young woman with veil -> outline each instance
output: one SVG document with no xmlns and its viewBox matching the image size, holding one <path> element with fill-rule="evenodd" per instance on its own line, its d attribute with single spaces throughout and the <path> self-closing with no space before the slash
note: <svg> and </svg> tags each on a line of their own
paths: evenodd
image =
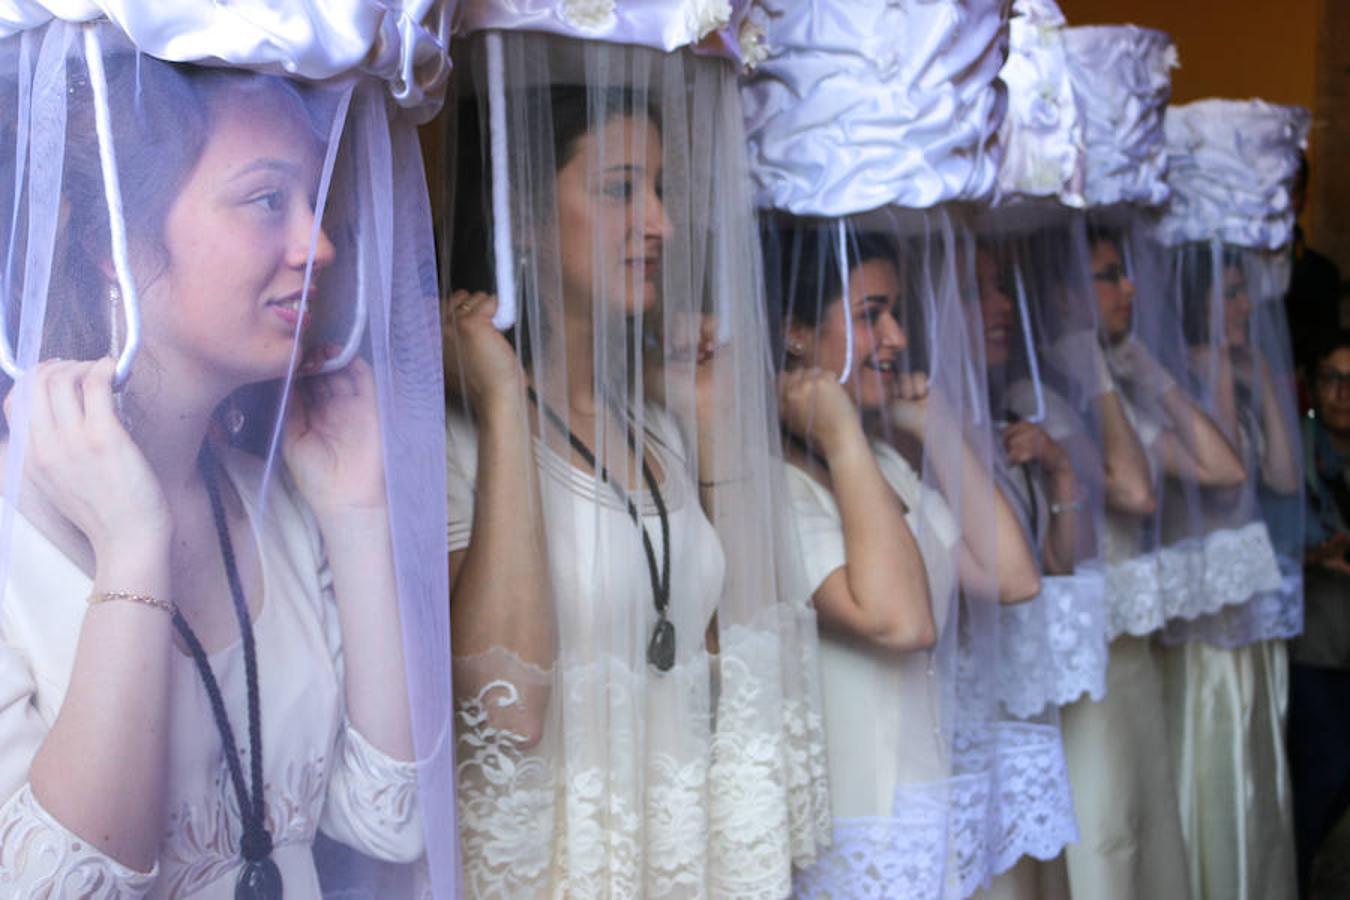
<svg viewBox="0 0 1350 900">
<path fill-rule="evenodd" d="M 835 844 L 816 866 L 798 872 L 799 896 L 967 897 L 1026 853 L 1072 835 L 1039 788 L 1022 793 L 1028 744 L 999 718 L 994 682 L 998 601 L 1025 601 L 1040 589 L 1035 561 L 1011 506 L 993 485 L 983 389 L 961 304 L 973 247 L 956 201 L 981 197 L 992 188 L 997 161 L 991 138 L 1003 109 L 996 81 L 1006 9 L 972 3 L 958 41 L 940 10 L 878 3 L 849 6 L 850 16 L 833 16 L 825 6 L 776 6 L 769 10 L 768 58 L 743 88 L 750 128 L 752 169 L 760 192 L 770 307 L 780 317 L 784 446 L 792 505 L 788 512 L 805 564 L 798 593 L 815 604 L 822 623 L 822 674 Z M 895 56 L 877 58 L 843 51 L 871 34 L 906 34 Z M 1052 743 L 1066 812 L 1070 804 L 1056 734 Z M 888 138 L 859 146 L 850 136 L 867 130 Z"/>
<path fill-rule="evenodd" d="M 975 333 L 981 335 L 997 485 L 1017 513 L 1019 526 L 1036 553 L 1042 590 L 1031 602 L 999 611 L 997 699 L 1012 728 L 1053 735 L 1058 766 L 1050 766 L 1050 751 L 1041 751 L 1045 773 L 1037 785 L 1042 794 L 1062 796 L 1063 843 L 1038 845 L 980 896 L 994 898 L 1067 896 L 1068 888 L 1062 848 L 1077 837 L 1060 741 L 1059 707 L 1081 698 L 1103 699 L 1107 665 L 1105 576 L 1098 545 L 1106 490 L 1150 499 L 1148 470 L 1141 447 L 1128 429 L 1102 427 L 1121 407 L 1096 349 L 1081 212 L 1084 169 L 1082 123 L 1069 75 L 1062 37 L 1064 17 L 1050 0 L 1019 0 L 1014 6 L 1009 57 L 999 76 L 1009 89 L 1009 111 L 1000 133 L 1004 154 L 995 198 L 977 217 L 974 286 L 965 307 Z M 1056 788 L 1051 774 L 1057 771 L 1064 783 Z"/>
<path fill-rule="evenodd" d="M 1250 478 L 1237 488 L 1204 492 L 1204 517 L 1213 534 L 1249 533 L 1247 559 L 1264 562 L 1263 576 L 1210 581 L 1223 592 L 1208 615 L 1170 623 L 1165 631 L 1169 714 L 1194 897 L 1293 897 L 1295 868 L 1290 787 L 1283 730 L 1288 674 L 1284 640 L 1302 630 L 1302 591 L 1297 549 L 1302 543 L 1301 464 L 1291 351 L 1281 302 L 1288 281 L 1287 253 L 1294 219 L 1290 198 L 1309 124 L 1305 110 L 1260 103 L 1211 100 L 1169 109 L 1167 127 L 1173 197 L 1159 231 L 1170 245 L 1174 291 L 1196 379 L 1219 427 L 1240 452 Z"/>
<path fill-rule="evenodd" d="M 1101 420 L 1104 446 L 1139 444 L 1147 456 L 1150 476 L 1149 491 L 1114 491 L 1108 457 L 1102 551 L 1107 567 L 1108 635 L 1111 641 L 1105 698 L 1098 702 L 1079 701 L 1065 708 L 1061 717 L 1082 840 L 1067 852 L 1071 890 L 1106 897 L 1187 896 L 1188 879 L 1166 736 L 1160 658 L 1151 638 L 1175 612 L 1174 595 L 1190 597 L 1203 575 L 1202 530 L 1170 530 L 1175 546 L 1164 544 L 1164 522 L 1190 523 L 1200 483 L 1235 485 L 1246 477 L 1239 459 L 1188 391 L 1187 361 L 1166 298 L 1159 248 L 1148 234 L 1150 213 L 1168 198 L 1162 123 L 1176 51 L 1166 34 L 1128 26 L 1066 28 L 1066 49 L 1085 124 L 1088 217 L 1087 252 L 1097 340 L 1090 350 L 1100 382 L 1118 399 L 1122 416 L 1105 406 Z M 1165 483 L 1191 485 L 1183 492 L 1165 489 Z"/>
<path fill-rule="evenodd" d="M 415 863 L 445 846 L 423 830 L 446 824 L 448 807 L 419 791 L 419 777 L 446 780 L 448 758 L 433 759 L 445 723 L 420 704 L 449 674 L 447 653 L 403 638 L 446 626 L 428 560 L 403 539 L 438 519 L 438 504 L 409 505 L 401 474 L 434 478 L 434 431 L 402 417 L 389 388 L 422 391 L 436 383 L 435 344 L 406 337 L 381 348 L 386 329 L 434 314 L 434 292 L 415 280 L 381 281 L 372 274 L 384 258 L 370 228 L 381 215 L 404 235 L 399 262 L 427 272 L 430 225 L 425 203 L 399 208 L 365 176 L 398 159 L 415 173 L 419 158 L 410 123 L 398 124 L 379 79 L 356 76 L 309 84 L 250 72 L 167 63 L 145 54 L 107 19 L 79 24 L 56 20 L 3 39 L 3 104 L 15 118 L 6 160 L 3 365 L 7 376 L 0 553 L 6 591 L 0 617 L 0 878 L 15 897 L 318 897 L 321 890 L 411 897 Z M 240 67 L 271 68 L 303 54 L 301 46 L 251 47 Z M 448 891 L 452 856 L 436 855 L 431 885 Z M 315 863 L 318 832 L 332 841 L 328 865 Z M 325 58 L 326 76 L 356 66 L 356 60 Z M 393 447 L 383 425 L 405 428 Z M 132 34 L 152 23 L 123 23 Z"/>
<path fill-rule="evenodd" d="M 766 464 L 776 419 L 765 350 L 767 340 L 733 73 L 734 28 L 721 18 L 687 24 L 678 10 L 650 9 L 631 20 L 582 15 L 554 25 L 556 34 L 516 32 L 507 9 L 484 5 L 467 16 L 455 63 L 463 76 L 455 152 L 445 340 L 449 400 L 447 446 L 461 835 L 470 896 L 783 896 L 789 891 L 791 862 L 813 859 L 825 808 L 821 738 L 812 703 L 814 653 L 796 612 L 780 603 L 778 567 L 790 562 L 774 535 L 780 479 Z M 660 41 L 689 26 L 672 48 Z M 701 42 L 702 59 L 679 46 Z"/>
</svg>

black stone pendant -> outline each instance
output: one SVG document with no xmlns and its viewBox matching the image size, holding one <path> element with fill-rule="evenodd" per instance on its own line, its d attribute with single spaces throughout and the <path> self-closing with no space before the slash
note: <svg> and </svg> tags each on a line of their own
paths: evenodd
<svg viewBox="0 0 1350 900">
<path fill-rule="evenodd" d="M 654 627 L 647 651 L 647 662 L 661 672 L 667 672 L 672 669 L 675 661 L 676 635 L 674 626 L 663 614 Z"/>
<path fill-rule="evenodd" d="M 235 900 L 283 900 L 283 879 L 275 862 L 269 856 L 258 860 L 245 862 L 236 885 Z"/>
</svg>

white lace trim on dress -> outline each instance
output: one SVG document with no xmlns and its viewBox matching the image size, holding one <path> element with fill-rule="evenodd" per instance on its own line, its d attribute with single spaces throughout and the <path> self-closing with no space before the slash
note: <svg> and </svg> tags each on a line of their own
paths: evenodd
<svg viewBox="0 0 1350 900">
<path fill-rule="evenodd" d="M 1043 576 L 1041 593 L 1032 602 L 1001 607 L 1000 612 L 1000 666 L 1006 667 L 1009 676 L 998 680 L 999 699 L 1010 714 L 1021 719 L 1035 716 L 1048 706 L 1065 705 L 1085 696 L 1097 701 L 1105 695 L 1108 654 L 1105 575 L 1099 571 L 1065 576 Z"/>
</svg>

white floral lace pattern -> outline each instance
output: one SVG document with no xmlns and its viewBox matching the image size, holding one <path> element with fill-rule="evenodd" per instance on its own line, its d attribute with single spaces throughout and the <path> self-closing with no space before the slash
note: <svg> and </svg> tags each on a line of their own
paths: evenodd
<svg viewBox="0 0 1350 900">
<path fill-rule="evenodd" d="M 895 792 L 892 817 L 836 819 L 833 846 L 813 866 L 796 873 L 794 895 L 812 898 L 967 898 L 987 884 L 992 877 L 1012 867 L 1024 855 L 1050 860 L 1078 837 L 1062 744 L 1056 727 L 1026 723 L 1000 723 L 987 733 L 982 747 L 993 752 L 970 753 L 964 764 L 967 771 L 936 782 L 904 786 Z"/>
<path fill-rule="evenodd" d="M 1235 529 L 1219 529 L 1206 534 L 1198 549 L 1193 541 L 1163 548 L 1159 556 L 1166 618 L 1189 620 L 1213 613 L 1227 606 L 1244 603 L 1258 593 L 1278 590 L 1281 585 L 1280 571 L 1265 522 L 1256 521 Z"/>
<path fill-rule="evenodd" d="M 1069 844 L 1079 839 L 1066 761 L 1059 732 L 1056 727 L 1027 723 L 1005 723 L 999 727 L 996 775 L 998 786 L 996 795 L 1000 826 L 994 845 L 994 874 L 1006 872 L 1024 855 L 1044 861 L 1053 859 Z"/>
<path fill-rule="evenodd" d="M 1281 563 L 1283 573 L 1279 590 L 1263 592 L 1242 604 L 1226 607 L 1214 613 L 1189 621 L 1169 622 L 1162 635 L 1163 642 L 1172 645 L 1194 641 L 1200 641 L 1222 649 L 1235 649 L 1266 640 L 1287 640 L 1298 636 L 1303 630 L 1303 579 L 1296 560 Z"/>
<path fill-rule="evenodd" d="M 500 898 L 547 896 L 689 898 L 715 896 L 778 898 L 787 894 L 790 868 L 787 791 L 782 723 L 760 721 L 764 693 L 772 687 L 755 677 L 764 661 L 747 657 L 767 648 L 725 636 L 720 658 L 699 654 L 659 677 L 616 660 L 566 668 L 554 678 L 548 721 L 538 744 L 500 724 L 503 712 L 522 705 L 525 690 L 509 676 L 490 681 L 474 696 L 459 698 L 456 711 L 459 821 L 466 897 Z M 660 692 L 666 704 L 655 717 L 647 715 L 652 692 Z M 715 718 L 710 666 L 718 669 Z M 679 722 L 657 720 L 682 709 Z M 603 697 L 604 710 L 592 708 Z"/>
<path fill-rule="evenodd" d="M 141 873 L 119 864 L 67 830 L 46 812 L 33 796 L 29 786 L 25 785 L 0 810 L 0 895 L 30 900 L 67 900 L 74 897 L 83 900 L 132 900 L 145 896 L 154 885 L 159 870 L 157 865 L 150 873 Z"/>
<path fill-rule="evenodd" d="M 720 678 L 708 797 L 710 812 L 710 891 L 711 896 L 769 900 L 786 896 L 790 889 L 791 856 L 784 738 L 775 721 L 761 721 L 762 714 L 782 711 L 782 702 L 766 706 L 761 695 L 771 687 L 755 676 L 755 671 L 776 671 L 780 668 L 769 655 L 778 651 L 771 632 L 757 639 L 735 629 L 722 637 L 725 642 L 719 658 Z"/>
<path fill-rule="evenodd" d="M 788 798 L 788 816 L 793 866 L 809 866 L 832 840 L 833 826 L 830 804 L 825 728 L 822 713 L 823 706 L 816 644 L 817 622 L 813 607 L 806 606 L 798 609 L 795 616 L 785 608 L 783 647 L 799 646 L 799 658 L 789 662 L 789 674 L 800 680 L 800 689 L 789 691 L 783 710 Z M 786 634 L 794 625 L 796 634 Z"/>
<path fill-rule="evenodd" d="M 1112 639 L 1123 634 L 1143 637 L 1162 628 L 1170 619 L 1190 620 L 1213 613 L 1228 605 L 1242 604 L 1259 593 L 1279 590 L 1282 580 L 1266 526 L 1264 522 L 1253 522 L 1239 528 L 1214 530 L 1202 539 L 1190 539 L 1108 566 L 1109 635 Z"/>
<path fill-rule="evenodd" d="M 1000 665 L 1009 675 L 998 680 L 999 698 L 1006 710 L 1015 717 L 1025 718 L 1037 715 L 1048 706 L 1064 705 L 1086 696 L 1099 701 L 1105 694 L 1108 649 L 1105 599 L 1106 579 L 1102 572 L 1086 572 L 1068 576 L 1044 576 L 1041 594 L 1029 603 L 1006 606 L 1000 609 Z"/>
<path fill-rule="evenodd" d="M 945 783 L 910 787 L 896 792 L 893 817 L 835 819 L 831 849 L 812 866 L 795 873 L 793 896 L 815 900 L 884 900 L 891 898 L 935 898 L 941 896 L 947 875 L 948 819 L 947 802 L 951 786 Z"/>
<path fill-rule="evenodd" d="M 1159 562 L 1155 553 L 1147 553 L 1108 564 L 1107 571 L 1108 635 L 1110 641 L 1121 635 L 1145 636 L 1161 628 L 1165 622 L 1161 589 Z"/>
</svg>

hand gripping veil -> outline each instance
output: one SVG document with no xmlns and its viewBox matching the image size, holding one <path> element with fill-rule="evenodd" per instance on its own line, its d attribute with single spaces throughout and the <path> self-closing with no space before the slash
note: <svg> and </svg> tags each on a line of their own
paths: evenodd
<svg viewBox="0 0 1350 900">
<path fill-rule="evenodd" d="M 0 29 L 0 203 L 3 207 L 0 360 L 6 394 L 0 544 L 0 879 L 13 891 L 91 897 L 453 896 L 457 882 L 443 522 L 441 443 L 435 269 L 430 216 L 414 124 L 435 111 L 448 69 L 448 8 L 426 2 L 327 5 L 302 11 L 249 0 L 241 3 L 8 3 Z M 60 765 L 64 789 L 46 779 Z"/>
<path fill-rule="evenodd" d="M 472 896 L 771 897 L 787 893 L 792 862 L 811 860 L 828 831 L 813 622 L 787 601 L 780 569 L 793 561 L 779 537 L 782 473 L 767 464 L 777 450 L 776 412 L 735 74 L 740 51 L 755 44 L 742 8 L 713 3 L 569 2 L 531 4 L 476 2 L 462 6 L 459 27 L 444 251 L 450 517 L 460 822 L 467 892 Z"/>
<path fill-rule="evenodd" d="M 995 492 L 983 370 L 962 301 L 973 286 L 974 239 L 962 205 L 991 195 L 1001 154 L 996 138 L 1006 101 L 996 76 L 1004 58 L 1007 12 L 997 3 L 942 3 L 902 7 L 881 2 L 849 5 L 773 3 L 761 7 L 767 57 L 742 87 L 764 238 L 770 315 L 775 319 L 791 521 L 803 550 L 799 603 L 813 602 L 823 620 L 822 673 L 835 844 L 819 864 L 799 871 L 795 889 L 803 896 L 965 896 L 1024 854 L 1038 838 L 1009 825 L 1022 798 L 1012 785 L 1024 746 L 1004 723 L 994 685 L 1000 576 L 994 556 Z M 866 456 L 848 452 L 860 440 Z"/>
</svg>

